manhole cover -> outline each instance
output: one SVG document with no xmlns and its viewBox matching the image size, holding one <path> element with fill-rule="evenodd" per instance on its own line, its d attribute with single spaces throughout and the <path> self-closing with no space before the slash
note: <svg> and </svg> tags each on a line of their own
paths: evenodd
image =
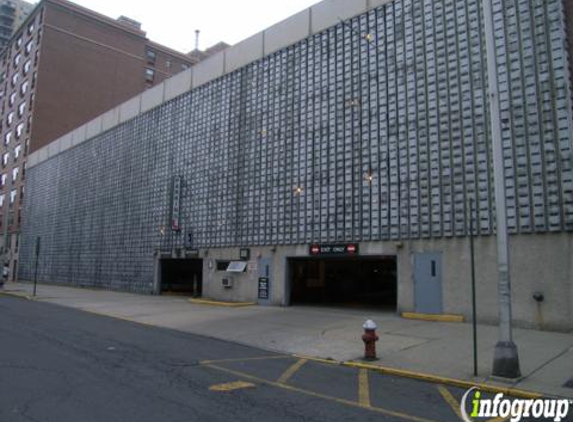
<svg viewBox="0 0 573 422">
<path fill-rule="evenodd" d="M 572 378 L 567 382 L 565 383 L 564 387 L 567 388 L 572 388 L 573 390 L 573 378 Z"/>
</svg>

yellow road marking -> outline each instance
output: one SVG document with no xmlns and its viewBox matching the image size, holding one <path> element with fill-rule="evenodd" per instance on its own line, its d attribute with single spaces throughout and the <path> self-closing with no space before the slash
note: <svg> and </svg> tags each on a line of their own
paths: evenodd
<svg viewBox="0 0 573 422">
<path fill-rule="evenodd" d="M 217 370 L 231 374 L 260 384 L 264 384 L 294 392 L 343 404 L 364 409 L 360 404 L 360 403 L 315 392 L 292 386 L 288 384 L 282 384 L 264 379 L 248 374 L 233 370 L 218 366 L 214 364 L 209 364 L 204 366 Z M 436 422 L 436 421 L 399 412 L 377 407 L 370 407 L 366 409 L 381 414 L 416 422 Z"/>
<path fill-rule="evenodd" d="M 459 420 L 464 420 L 461 413 L 460 404 L 456 399 L 444 386 L 440 385 L 437 386 L 437 387 L 442 396 L 447 403 L 452 409 L 456 415 L 461 419 Z"/>
<path fill-rule="evenodd" d="M 299 359 L 299 360 L 289 367 L 279 378 L 277 382 L 277 383 L 281 384 L 285 384 L 299 369 L 308 361 L 305 359 Z"/>
<path fill-rule="evenodd" d="M 223 384 L 214 385 L 209 388 L 210 391 L 221 392 L 226 392 L 236 390 L 238 389 L 251 388 L 255 387 L 255 385 L 251 383 L 239 381 L 235 382 L 234 382 Z"/>
<path fill-rule="evenodd" d="M 359 369 L 359 401 L 360 405 L 367 408 L 371 407 L 369 386 L 368 371 L 367 369 Z"/>
<path fill-rule="evenodd" d="M 277 359 L 283 359 L 290 358 L 293 356 L 285 355 L 276 355 L 272 356 L 267 356 L 247 358 L 226 359 L 216 360 L 208 360 L 200 361 L 200 365 L 209 365 L 215 363 L 237 362 L 250 361 L 264 360 Z"/>
</svg>

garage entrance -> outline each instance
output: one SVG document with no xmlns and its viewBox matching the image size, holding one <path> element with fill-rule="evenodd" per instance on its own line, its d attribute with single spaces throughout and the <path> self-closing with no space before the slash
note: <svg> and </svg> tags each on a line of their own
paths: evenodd
<svg viewBox="0 0 573 422">
<path fill-rule="evenodd" d="M 161 276 L 161 294 L 169 293 L 188 294 L 197 297 L 202 296 L 202 282 L 203 264 L 202 259 L 162 259 L 160 262 Z"/>
<path fill-rule="evenodd" d="M 359 257 L 327 258 L 298 258 L 289 260 L 291 304 L 320 304 L 340 306 L 375 307 L 395 311 L 397 304 L 397 269 L 395 257 Z"/>
</svg>

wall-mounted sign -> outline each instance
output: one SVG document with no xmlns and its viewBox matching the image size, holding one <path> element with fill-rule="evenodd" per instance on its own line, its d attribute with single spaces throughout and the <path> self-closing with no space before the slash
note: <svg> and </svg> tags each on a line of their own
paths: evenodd
<svg viewBox="0 0 573 422">
<path fill-rule="evenodd" d="M 319 255 L 357 255 L 359 252 L 359 245 L 355 243 L 348 244 L 321 245 L 309 245 L 309 254 L 314 256 Z"/>
<path fill-rule="evenodd" d="M 173 180 L 172 193 L 171 221 L 171 229 L 174 231 L 180 231 L 180 210 L 181 194 L 182 176 L 175 176 Z"/>
<path fill-rule="evenodd" d="M 240 249 L 240 253 L 239 255 L 241 260 L 249 260 L 250 258 L 250 249 L 246 248 L 242 248 Z"/>
<path fill-rule="evenodd" d="M 258 285 L 258 299 L 267 300 L 269 299 L 269 279 L 267 278 L 259 278 Z"/>
</svg>

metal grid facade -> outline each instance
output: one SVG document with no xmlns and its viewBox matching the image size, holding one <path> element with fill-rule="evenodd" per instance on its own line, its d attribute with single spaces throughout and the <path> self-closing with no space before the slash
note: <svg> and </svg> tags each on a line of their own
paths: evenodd
<svg viewBox="0 0 573 422">
<path fill-rule="evenodd" d="M 28 173 L 20 273 L 22 279 L 32 279 L 35 237 L 43 238 L 38 279 L 145 292 L 152 289 L 155 250 L 191 247 L 202 248 L 350 241 L 372 241 L 463 236 L 468 232 L 469 198 L 477 202 L 477 225 L 481 235 L 492 235 L 494 214 L 485 53 L 480 1 L 476 0 L 397 0 L 298 43 L 196 89 L 30 169 Z M 511 234 L 573 231 L 572 107 L 562 0 L 499 0 L 494 3 L 505 159 L 508 224 Z M 181 233 L 170 231 L 171 191 L 174 176 L 182 176 Z"/>
</svg>

